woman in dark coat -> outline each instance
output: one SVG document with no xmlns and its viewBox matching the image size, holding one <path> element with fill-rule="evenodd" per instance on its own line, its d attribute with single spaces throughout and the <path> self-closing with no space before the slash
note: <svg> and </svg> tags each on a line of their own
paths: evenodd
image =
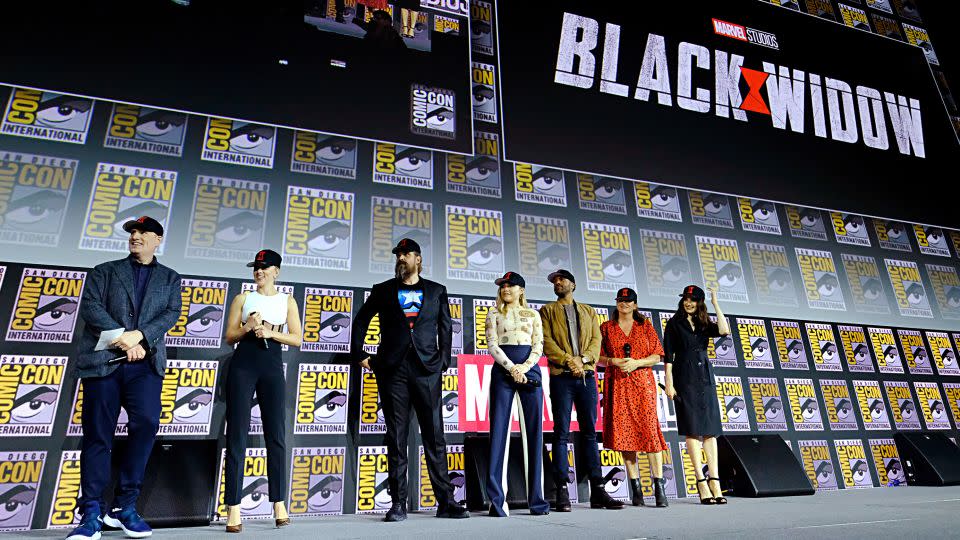
<svg viewBox="0 0 960 540">
<path fill-rule="evenodd" d="M 707 315 L 704 290 L 692 284 L 684 289 L 676 313 L 667 324 L 664 335 L 666 395 L 675 402 L 678 433 L 686 438 L 686 449 L 697 478 L 697 487 L 702 504 L 725 504 L 718 477 L 716 437 L 722 433 L 722 428 L 712 367 L 707 355 L 707 339 L 724 336 L 730 333 L 729 325 L 719 307 L 715 290 L 711 289 L 711 302 L 716 313 L 717 323 L 712 322 Z M 709 477 L 709 483 L 702 475 L 701 447 L 706 454 Z"/>
</svg>

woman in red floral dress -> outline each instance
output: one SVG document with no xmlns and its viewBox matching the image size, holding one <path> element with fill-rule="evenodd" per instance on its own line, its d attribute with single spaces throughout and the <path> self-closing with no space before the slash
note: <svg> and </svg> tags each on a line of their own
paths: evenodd
<svg viewBox="0 0 960 540">
<path fill-rule="evenodd" d="M 654 482 L 656 507 L 668 507 L 662 470 L 662 452 L 667 449 L 657 414 L 657 387 L 651 367 L 661 361 L 664 351 L 651 322 L 638 311 L 636 291 L 624 287 L 617 292 L 617 314 L 615 318 L 604 323 L 600 327 L 602 339 L 600 362 L 606 364 L 603 403 L 603 438 L 605 447 L 622 453 L 632 488 L 632 501 L 635 506 L 643 505 L 636 452 L 643 452 L 648 455 Z"/>
</svg>

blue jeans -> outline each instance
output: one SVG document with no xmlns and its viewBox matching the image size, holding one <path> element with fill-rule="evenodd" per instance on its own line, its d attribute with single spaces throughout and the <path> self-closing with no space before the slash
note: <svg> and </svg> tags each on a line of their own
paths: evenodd
<svg viewBox="0 0 960 540">
<path fill-rule="evenodd" d="M 596 382 L 592 371 L 587 371 L 586 380 L 566 374 L 550 377 L 550 386 L 552 409 L 554 423 L 552 465 L 555 482 L 559 485 L 568 482 L 569 469 L 566 450 L 568 443 L 572 410 L 576 405 L 580 434 L 580 448 L 578 454 L 585 459 L 589 476 L 593 480 L 602 480 L 600 461 L 595 426 L 597 419 L 597 408 L 598 398 Z"/>
</svg>

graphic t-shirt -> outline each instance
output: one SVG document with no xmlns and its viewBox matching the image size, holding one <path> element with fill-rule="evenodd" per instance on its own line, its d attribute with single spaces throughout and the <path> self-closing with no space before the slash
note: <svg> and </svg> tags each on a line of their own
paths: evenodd
<svg viewBox="0 0 960 540">
<path fill-rule="evenodd" d="M 400 305 L 404 312 L 412 329 L 422 307 L 423 293 L 423 289 L 416 286 L 409 286 L 401 284 L 398 289 L 398 298 Z"/>
</svg>

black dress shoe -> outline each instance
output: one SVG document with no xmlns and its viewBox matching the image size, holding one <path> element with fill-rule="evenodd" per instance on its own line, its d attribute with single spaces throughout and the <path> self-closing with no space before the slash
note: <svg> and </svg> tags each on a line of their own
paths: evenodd
<svg viewBox="0 0 960 540">
<path fill-rule="evenodd" d="M 394 502 L 384 518 L 384 522 L 399 522 L 407 519 L 406 506 L 404 502 Z"/>
<path fill-rule="evenodd" d="M 663 478 L 653 478 L 654 486 L 655 503 L 657 507 L 665 507 L 669 506 L 665 488 L 666 486 L 666 480 Z"/>
<path fill-rule="evenodd" d="M 460 519 L 469 518 L 471 513 L 465 508 L 455 503 L 451 503 L 437 510 L 436 518 Z"/>
<path fill-rule="evenodd" d="M 641 483 L 639 479 L 630 479 L 629 482 L 631 487 L 632 495 L 632 506 L 644 506 L 644 502 Z"/>
<path fill-rule="evenodd" d="M 555 511 L 560 512 L 571 512 L 572 508 L 570 503 L 569 494 L 566 483 L 556 484 L 556 494 Z"/>
</svg>

